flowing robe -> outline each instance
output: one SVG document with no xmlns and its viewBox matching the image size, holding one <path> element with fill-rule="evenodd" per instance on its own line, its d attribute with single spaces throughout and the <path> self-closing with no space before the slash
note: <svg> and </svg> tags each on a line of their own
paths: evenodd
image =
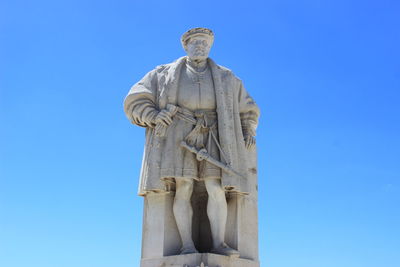
<svg viewBox="0 0 400 267">
<path fill-rule="evenodd" d="M 161 161 L 175 161 L 165 149 L 165 138 L 169 138 L 168 134 L 164 137 L 155 136 L 154 120 L 160 110 L 165 109 L 168 104 L 177 104 L 178 90 L 184 90 L 184 88 L 178 88 L 181 70 L 186 61 L 185 56 L 172 63 L 159 66 L 147 74 L 136 84 L 130 90 L 124 101 L 124 112 L 132 123 L 146 128 L 146 140 L 139 186 L 139 195 L 144 195 L 148 192 L 164 192 L 169 190 L 169 186 L 161 178 Z M 226 190 L 241 193 L 249 192 L 247 177 L 249 172 L 246 160 L 247 151 L 245 147 L 244 139 L 245 135 L 255 136 L 255 132 L 258 122 L 259 110 L 253 99 L 248 95 L 241 81 L 230 70 L 215 64 L 209 57 L 208 64 L 211 69 L 215 92 L 217 118 L 218 124 L 219 142 L 224 155 L 224 162 L 241 175 L 236 175 L 222 171 L 221 180 L 222 187 Z"/>
</svg>

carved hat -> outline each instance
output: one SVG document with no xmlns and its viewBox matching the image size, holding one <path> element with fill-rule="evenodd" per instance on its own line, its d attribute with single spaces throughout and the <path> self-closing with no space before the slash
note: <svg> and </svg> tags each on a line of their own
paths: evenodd
<svg viewBox="0 0 400 267">
<path fill-rule="evenodd" d="M 214 40 L 214 34 L 210 29 L 198 27 L 199 28 L 193 28 L 189 30 L 182 35 L 181 40 L 182 45 L 186 50 L 186 43 L 189 38 L 194 36 L 203 35 L 208 37 L 211 41 L 211 46 Z"/>
</svg>

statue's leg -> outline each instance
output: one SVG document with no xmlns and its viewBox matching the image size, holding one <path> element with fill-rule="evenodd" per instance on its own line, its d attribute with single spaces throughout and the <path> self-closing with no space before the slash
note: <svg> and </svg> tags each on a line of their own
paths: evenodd
<svg viewBox="0 0 400 267">
<path fill-rule="evenodd" d="M 222 188 L 220 179 L 206 179 L 205 184 L 208 195 L 207 212 L 210 223 L 213 241 L 214 249 L 220 246 L 224 241 L 225 229 L 226 225 L 227 213 L 227 204 L 224 190 Z"/>
<path fill-rule="evenodd" d="M 239 256 L 239 252 L 229 247 L 224 241 L 226 225 L 227 215 L 227 203 L 224 190 L 222 188 L 220 179 L 206 179 L 205 184 L 208 195 L 207 212 L 210 223 L 213 242 L 213 248 L 212 252 L 225 255 L 232 256 Z"/>
<path fill-rule="evenodd" d="M 181 178 L 176 180 L 176 191 L 173 208 L 174 215 L 178 229 L 182 242 L 182 247 L 181 254 L 197 253 L 197 250 L 195 248 L 192 237 L 192 220 L 193 212 L 190 200 L 193 190 L 193 179 L 185 179 Z"/>
</svg>

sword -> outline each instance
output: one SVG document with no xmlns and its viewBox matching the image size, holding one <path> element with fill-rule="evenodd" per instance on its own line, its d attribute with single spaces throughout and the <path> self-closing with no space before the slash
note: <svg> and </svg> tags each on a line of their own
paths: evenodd
<svg viewBox="0 0 400 267">
<path fill-rule="evenodd" d="M 206 149 L 202 149 L 198 150 L 194 147 L 193 146 L 189 146 L 185 141 L 182 141 L 180 145 L 184 148 L 193 153 L 196 155 L 196 159 L 199 161 L 205 160 L 211 164 L 222 169 L 224 171 L 232 175 L 236 175 L 242 178 L 246 178 L 237 172 L 228 165 L 221 162 L 212 157 L 207 151 Z"/>
</svg>

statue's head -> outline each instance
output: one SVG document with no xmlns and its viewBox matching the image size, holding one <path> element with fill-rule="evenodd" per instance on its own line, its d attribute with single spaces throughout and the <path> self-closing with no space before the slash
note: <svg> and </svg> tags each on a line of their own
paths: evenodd
<svg viewBox="0 0 400 267">
<path fill-rule="evenodd" d="M 193 28 L 183 34 L 181 38 L 181 42 L 189 58 L 193 60 L 203 60 L 207 59 L 214 40 L 214 36 L 213 32 L 209 29 L 205 28 Z"/>
</svg>

